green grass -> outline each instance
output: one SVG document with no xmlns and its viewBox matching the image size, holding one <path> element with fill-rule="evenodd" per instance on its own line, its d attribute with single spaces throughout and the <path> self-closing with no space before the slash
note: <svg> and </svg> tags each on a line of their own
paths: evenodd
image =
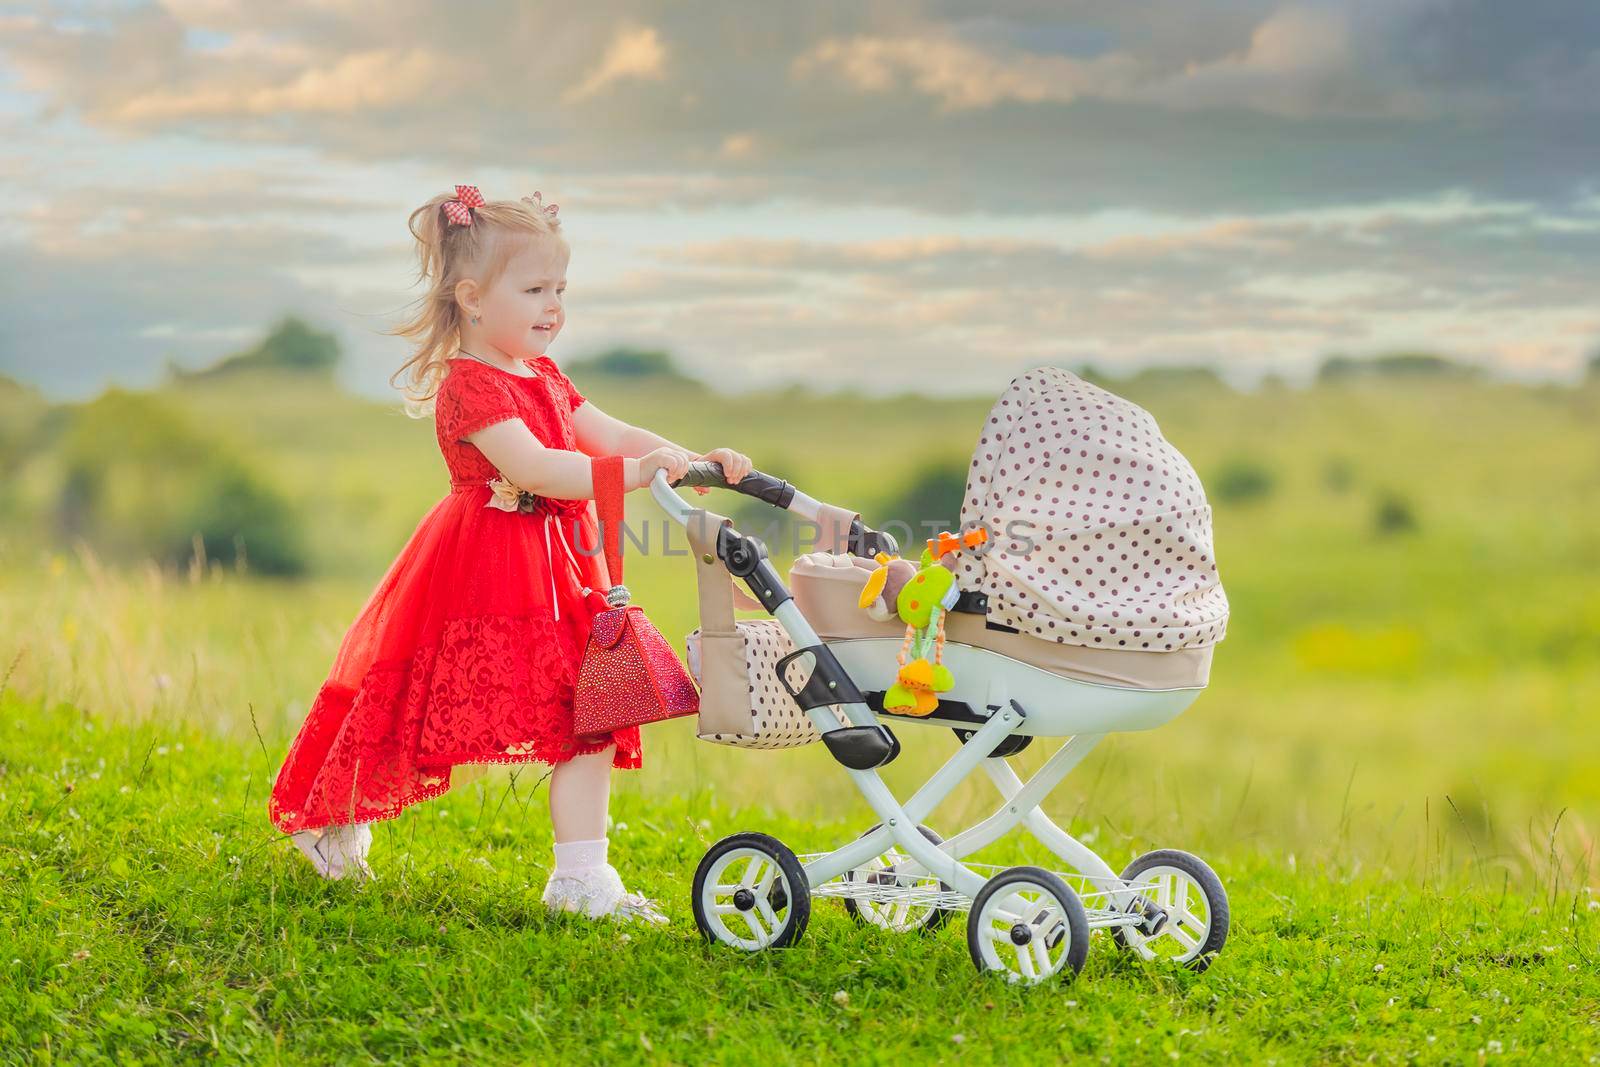
<svg viewBox="0 0 1600 1067">
<path fill-rule="evenodd" d="M 8 888 L 0 918 L 6 980 L 0 987 L 0 1047 L 9 1061 L 149 1063 L 215 1057 L 227 1062 L 838 1062 L 1049 1062 L 1072 1055 L 1108 1062 L 1345 1060 L 1475 1062 L 1484 1054 L 1581 1062 L 1600 1051 L 1595 898 L 1548 863 L 1518 892 L 1506 892 L 1494 867 L 1433 842 L 1411 870 L 1377 869 L 1335 836 L 1292 859 L 1233 843 L 1212 857 L 1229 885 L 1236 920 L 1228 948 L 1206 975 L 1132 961 L 1099 934 L 1078 981 L 1022 990 L 976 974 L 957 921 L 929 938 L 858 928 L 833 901 L 818 901 L 807 935 L 792 949 L 749 956 L 703 944 L 687 908 L 687 886 L 701 851 L 719 835 L 754 827 L 806 850 L 840 844 L 863 825 L 799 819 L 781 805 L 727 804 L 710 788 L 663 799 L 625 791 L 614 804 L 613 848 L 633 883 L 664 899 L 673 924 L 617 939 L 618 928 L 546 914 L 536 899 L 549 865 L 549 832 L 536 771 L 490 778 L 378 828 L 373 855 L 381 876 L 366 886 L 324 882 L 260 817 L 272 760 L 259 746 L 228 746 L 198 727 L 116 727 L 73 708 L 7 697 L 1 705 L 0 868 Z M 1128 856 L 1154 842 L 1103 827 L 1102 847 Z"/>
<path fill-rule="evenodd" d="M 311 536 L 317 577 L 282 583 L 205 566 L 180 574 L 102 560 L 89 546 L 55 543 L 44 528 L 0 521 L 0 954 L 0 1060 L 166 1062 L 171 1060 L 833 1062 L 1106 1060 L 1477 1062 L 1482 1056 L 1581 1062 L 1600 1055 L 1595 846 L 1600 810 L 1600 391 L 1420 382 L 1253 394 L 1159 389 L 1136 395 L 1205 477 L 1243 459 L 1269 474 L 1266 494 L 1216 506 L 1217 554 L 1234 613 L 1207 692 L 1169 727 L 1111 737 L 1049 798 L 1048 811 L 1118 867 L 1149 847 L 1188 848 L 1215 866 L 1232 895 L 1234 932 L 1219 962 L 1203 976 L 1127 961 L 1099 937 L 1076 984 L 1028 991 L 978 979 L 956 923 L 926 940 L 858 929 L 829 901 L 795 949 L 748 958 L 702 945 L 688 915 L 687 888 L 698 858 L 715 838 L 744 829 L 771 832 L 800 852 L 836 848 L 874 820 L 821 746 L 781 753 L 740 752 L 696 742 L 686 721 L 650 728 L 644 769 L 615 776 L 613 842 L 629 881 L 666 901 L 675 924 L 616 946 L 602 929 L 543 915 L 536 898 L 549 866 L 550 831 L 537 769 L 493 770 L 377 829 L 378 882 L 362 888 L 321 882 L 265 820 L 266 787 L 351 618 L 445 482 L 430 422 L 293 382 L 190 383 L 168 397 L 249 454 L 295 502 Z M 606 409 L 699 448 L 730 443 L 805 490 L 881 522 L 898 486 L 929 457 L 961 458 L 976 435 L 988 400 L 942 401 L 931 429 L 891 405 L 792 394 L 729 400 L 678 388 L 641 395 L 601 382 L 588 392 Z M 682 557 L 630 555 L 628 584 L 670 638 L 693 628 L 693 578 Z M 905 752 L 884 776 L 903 798 L 951 752 L 947 732 L 904 726 Z M 51 455 L 34 453 L 0 483 L 1 516 L 34 513 L 51 498 Z M 994 794 L 981 780 L 958 789 L 927 821 L 946 834 L 987 814 Z M 1375 519 L 1385 498 L 1402 500 L 1416 528 L 1384 533 Z M 1014 838 L 977 858 L 1000 863 L 1047 861 Z M 663 516 L 641 496 L 629 506 L 659 536 Z M 1041 743 L 1016 760 L 1025 775 L 1054 747 Z"/>
</svg>

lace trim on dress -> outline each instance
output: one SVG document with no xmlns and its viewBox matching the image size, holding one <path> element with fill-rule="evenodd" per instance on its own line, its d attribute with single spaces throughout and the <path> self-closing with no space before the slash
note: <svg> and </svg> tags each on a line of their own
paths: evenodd
<svg viewBox="0 0 1600 1067">
<path fill-rule="evenodd" d="M 413 803 L 442 794 L 450 789 L 450 766 L 466 763 L 558 763 L 616 744 L 613 767 L 637 770 L 643 763 L 637 727 L 602 736 L 572 736 L 573 682 L 580 655 L 571 632 L 543 612 L 523 616 L 489 615 L 447 620 L 438 639 L 405 661 L 372 664 L 354 693 L 331 684 L 323 686 L 285 760 L 269 806 L 274 823 L 285 832 L 347 822 L 370 822 L 394 817 Z M 326 756 L 316 755 L 326 740 Z M 297 804 L 279 799 L 303 797 Z"/>
</svg>

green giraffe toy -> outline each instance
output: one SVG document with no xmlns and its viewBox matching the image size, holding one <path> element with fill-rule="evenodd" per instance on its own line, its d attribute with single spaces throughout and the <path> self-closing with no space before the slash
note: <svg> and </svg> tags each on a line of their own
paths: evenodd
<svg viewBox="0 0 1600 1067">
<path fill-rule="evenodd" d="M 979 529 L 958 538 L 948 533 L 929 541 L 920 558 L 918 570 L 899 591 L 895 604 L 897 614 L 908 626 L 899 654 L 896 682 L 885 692 L 884 710 L 921 717 L 931 713 L 939 706 L 936 694 L 954 688 L 950 670 L 941 663 L 945 636 L 945 617 L 961 595 L 952 570 L 941 561 L 945 556 L 962 547 L 973 547 L 986 541 L 986 531 Z M 884 592 L 891 565 L 899 559 L 880 552 L 875 558 L 881 565 L 870 577 L 858 603 L 865 609 Z"/>
</svg>

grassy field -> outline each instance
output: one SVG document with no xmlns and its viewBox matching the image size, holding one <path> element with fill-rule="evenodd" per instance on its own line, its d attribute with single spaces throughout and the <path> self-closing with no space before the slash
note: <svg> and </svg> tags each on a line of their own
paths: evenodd
<svg viewBox="0 0 1600 1067">
<path fill-rule="evenodd" d="M 366 886 L 324 883 L 264 827 L 260 810 L 273 759 L 259 747 L 227 745 L 203 729 L 168 722 L 118 728 L 72 707 L 9 698 L 0 707 L 6 766 L 0 860 L 8 890 L 0 922 L 8 974 L 0 995 L 0 1045 L 9 1061 L 137 1063 L 214 1057 L 226 1062 L 835 1062 L 1051 1062 L 1071 1055 L 1101 1062 L 1378 1060 L 1467 1063 L 1489 1056 L 1580 1063 L 1598 1054 L 1595 898 L 1545 865 L 1511 893 L 1488 865 L 1451 856 L 1439 837 L 1421 843 L 1413 870 L 1385 870 L 1336 832 L 1297 859 L 1231 843 L 1216 827 L 1194 827 L 1229 882 L 1236 922 L 1226 954 L 1204 975 L 1132 962 L 1100 935 L 1077 982 L 1028 990 L 980 979 L 969 963 L 958 921 L 928 938 L 858 928 L 837 907 L 819 903 L 806 937 L 792 950 L 747 956 L 705 946 L 687 913 L 688 879 L 701 851 L 720 834 L 757 826 L 802 848 L 830 846 L 857 829 L 702 789 L 659 798 L 625 790 L 614 806 L 613 840 L 639 887 L 666 900 L 673 925 L 632 931 L 624 944 L 608 928 L 546 915 L 536 899 L 547 868 L 549 835 L 535 773 L 478 782 L 400 820 L 380 824 L 375 850 L 382 876 Z M 1090 817 L 1108 852 L 1134 854 L 1152 841 Z M 1000 860 L 1040 858 L 1015 849 Z"/>
<path fill-rule="evenodd" d="M 977 979 L 956 923 L 931 939 L 866 932 L 825 902 L 796 949 L 747 959 L 701 945 L 688 912 L 688 883 L 701 851 L 726 832 L 763 829 L 803 852 L 838 846 L 873 820 L 823 750 L 745 754 L 697 743 L 685 722 L 650 729 L 644 770 L 617 777 L 613 838 L 625 874 L 669 905 L 674 925 L 615 940 L 538 908 L 551 840 L 537 769 L 495 770 L 379 829 L 369 887 L 322 884 L 265 819 L 265 789 L 351 617 L 445 481 L 429 422 L 315 390 L 231 382 L 187 385 L 168 399 L 258 459 L 309 522 L 318 577 L 283 583 L 206 566 L 179 573 L 118 562 L 19 526 L 0 534 L 0 859 L 10 891 L 0 907 L 0 1052 L 9 1060 L 162 1062 L 170 1059 L 524 1061 L 537 1057 L 686 1062 L 948 1059 L 1039 1063 L 1068 1053 L 1115 1063 L 1179 1059 L 1467 1062 L 1502 1056 L 1582 1063 L 1600 1054 L 1595 838 L 1600 819 L 1600 391 L 1418 381 L 1251 394 L 1154 386 L 1136 394 L 1214 489 L 1243 465 L 1267 476 L 1264 491 L 1217 500 L 1217 555 L 1234 612 L 1207 694 L 1168 728 L 1109 738 L 1046 807 L 1116 865 L 1151 847 L 1183 847 L 1207 857 L 1229 887 L 1236 920 L 1226 953 L 1204 976 L 1134 964 L 1099 937 L 1076 984 L 1024 992 Z M 929 459 L 964 463 L 988 400 L 944 401 L 936 433 L 916 430 L 894 405 L 800 394 L 733 401 L 687 391 L 633 392 L 596 383 L 589 393 L 606 409 L 701 449 L 729 443 L 808 491 L 882 522 L 904 481 Z M 692 629 L 692 575 L 680 556 L 632 558 L 629 584 L 669 636 Z M 942 730 L 905 728 L 906 752 L 885 776 L 903 796 L 952 750 Z M 987 786 L 958 790 L 928 821 L 948 833 L 988 811 Z M 51 491 L 49 455 L 8 474 L 7 499 L 38 503 Z M 1010 840 L 980 859 L 1040 862 L 1040 852 Z M 641 498 L 630 514 L 660 530 L 661 514 Z M 1017 760 L 1025 773 L 1053 747 L 1037 745 Z"/>
</svg>

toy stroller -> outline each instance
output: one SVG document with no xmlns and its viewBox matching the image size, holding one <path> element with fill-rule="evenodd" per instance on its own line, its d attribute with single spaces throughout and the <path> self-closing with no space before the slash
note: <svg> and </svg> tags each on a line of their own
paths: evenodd
<svg viewBox="0 0 1600 1067">
<path fill-rule="evenodd" d="M 1212 646 L 1224 633 L 1227 609 L 1210 549 L 1210 512 L 1193 471 L 1141 409 L 1060 369 L 1043 368 L 1019 377 L 997 402 L 979 442 L 962 507 L 962 526 L 991 534 L 934 540 L 928 553 L 954 580 L 939 587 L 938 691 L 884 704 L 907 660 L 906 604 L 919 596 L 910 581 L 893 579 L 897 540 L 862 523 L 859 515 L 818 501 L 759 471 L 729 487 L 717 464 L 697 463 L 675 484 L 658 472 L 651 488 L 656 501 L 688 531 L 698 570 L 702 627 L 688 637 L 690 669 L 702 686 L 701 739 L 762 749 L 822 741 L 859 789 L 879 821 L 859 838 L 829 853 L 798 855 L 766 833 L 738 833 L 716 842 L 701 860 L 693 881 L 692 913 L 707 939 L 747 951 L 792 945 L 803 935 L 814 897 L 838 897 L 855 919 L 898 932 L 930 931 L 965 911 L 967 945 L 976 967 L 1030 983 L 1083 968 L 1093 929 L 1109 929 L 1116 944 L 1147 959 L 1168 958 L 1201 971 L 1227 939 L 1230 909 L 1221 881 L 1200 858 L 1174 849 L 1149 852 L 1117 872 L 1043 813 L 1040 803 L 1108 732 L 1160 727 L 1188 707 L 1207 683 Z M 760 540 L 737 531 L 727 519 L 687 504 L 673 489 L 694 484 L 732 488 L 816 523 L 829 550 L 798 558 L 785 587 Z M 877 770 L 898 756 L 900 725 L 949 727 L 961 742 L 955 754 L 903 803 L 890 792 Z M 963 780 L 981 767 L 1002 795 L 993 814 L 945 840 L 920 821 Z M 1071 869 L 996 867 L 963 859 L 1023 826 Z M 1026 784 L 1006 760 L 1042 736 L 1068 738 Z M 732 577 L 740 579 L 769 618 L 734 622 Z M 1036 520 L 1025 545 L 1016 535 L 1019 518 Z"/>
</svg>

